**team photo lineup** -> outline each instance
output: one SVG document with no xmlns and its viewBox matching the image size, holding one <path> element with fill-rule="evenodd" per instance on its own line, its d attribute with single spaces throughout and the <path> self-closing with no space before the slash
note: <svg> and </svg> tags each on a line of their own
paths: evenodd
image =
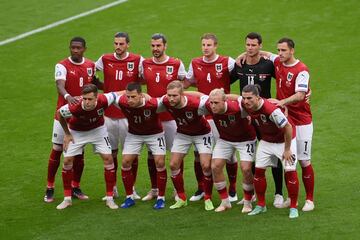
<svg viewBox="0 0 360 240">
<path fill-rule="evenodd" d="M 87 201 L 89 197 L 80 189 L 80 182 L 84 167 L 84 145 L 92 145 L 94 152 L 99 154 L 104 163 L 105 193 L 103 200 L 109 209 L 130 208 L 144 201 L 154 201 L 153 209 L 180 209 L 195 201 L 203 201 L 205 211 L 224 212 L 241 204 L 242 213 L 251 216 L 267 212 L 265 195 L 268 182 L 276 187 L 272 201 L 274 208 L 289 208 L 289 218 L 299 218 L 299 210 L 306 212 L 314 210 L 314 172 L 311 162 L 311 152 L 313 129 L 310 101 L 311 95 L 309 71 L 305 63 L 295 57 L 295 39 L 280 36 L 276 44 L 277 52 L 273 53 L 262 50 L 262 36 L 255 32 L 244 34 L 244 52 L 234 58 L 217 54 L 218 39 L 214 33 L 204 33 L 199 39 L 203 56 L 192 58 L 187 70 L 181 59 L 166 55 L 167 39 L 163 33 L 156 33 L 149 37 L 152 58 L 145 58 L 129 51 L 130 38 L 127 32 L 114 33 L 114 52 L 102 54 L 95 62 L 85 58 L 86 40 L 80 36 L 69 40 L 70 57 L 66 57 L 55 65 L 55 81 L 58 97 L 53 125 L 52 147 L 48 161 L 47 182 L 44 202 L 51 203 L 62 194 L 59 186 L 55 189 L 55 178 L 59 166 L 62 170 L 64 200 L 55 208 L 62 210 L 73 205 L 72 197 Z M 197 191 L 188 196 L 184 184 L 184 160 L 187 155 L 193 155 L 193 168 L 196 177 Z M 139 161 L 147 161 L 149 176 L 137 176 Z M 149 178 L 149 189 L 138 189 L 135 184 L 138 177 Z M 173 185 L 173 198 L 165 200 L 166 186 L 170 178 Z M 119 185 L 124 186 L 126 196 L 121 204 L 116 203 Z M 240 92 L 230 93 L 230 84 L 239 84 Z M 220 203 L 212 202 L 213 188 L 218 192 Z M 271 96 L 271 80 L 276 82 L 276 96 Z M 140 159 L 143 145 L 147 148 L 147 160 Z M 267 179 L 264 172 L 270 167 L 272 179 Z M 304 186 L 305 196 L 299 198 L 299 189 Z M 237 176 L 240 167 L 241 179 Z M 148 192 L 143 197 L 139 192 Z"/>
</svg>

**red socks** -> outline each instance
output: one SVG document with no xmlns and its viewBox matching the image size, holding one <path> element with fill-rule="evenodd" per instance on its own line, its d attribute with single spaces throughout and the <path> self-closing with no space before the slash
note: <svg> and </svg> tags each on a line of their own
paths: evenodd
<svg viewBox="0 0 360 240">
<path fill-rule="evenodd" d="M 288 171 L 290 172 L 285 172 L 285 179 L 288 192 L 288 195 L 291 201 L 290 208 L 296 208 L 298 197 L 299 187 L 299 183 L 297 173 L 296 171 Z"/>
<path fill-rule="evenodd" d="M 305 187 L 306 195 L 306 199 L 309 200 L 313 201 L 314 185 L 314 173 L 311 163 L 309 166 L 302 168 L 302 179 Z"/>
<path fill-rule="evenodd" d="M 122 168 L 121 171 L 122 175 L 122 179 L 126 193 L 126 195 L 132 195 L 133 193 L 133 188 L 134 182 L 131 168 L 125 169 Z"/>
<path fill-rule="evenodd" d="M 205 174 L 203 179 L 204 185 L 204 190 L 205 194 L 204 196 L 204 200 L 211 199 L 212 194 L 212 190 L 213 184 L 212 175 L 208 176 L 205 176 Z"/>
<path fill-rule="evenodd" d="M 65 169 L 63 166 L 62 172 L 62 176 L 64 191 L 64 196 L 67 197 L 71 197 L 72 193 L 72 188 L 71 183 L 73 176 L 73 168 Z"/>
<path fill-rule="evenodd" d="M 134 160 L 132 164 L 132 172 L 134 181 L 134 185 L 135 184 L 137 176 L 138 166 L 138 161 L 139 157 L 137 156 Z"/>
<path fill-rule="evenodd" d="M 258 205 L 262 207 L 263 207 L 266 205 L 265 200 L 265 194 L 267 186 L 267 184 L 265 174 L 265 170 L 267 169 L 255 168 L 254 183 L 255 190 L 258 200 L 257 206 Z"/>
<path fill-rule="evenodd" d="M 165 196 L 166 185 L 167 181 L 167 172 L 165 167 L 164 169 L 160 171 L 158 169 L 157 174 L 157 181 L 158 189 L 159 191 L 158 196 L 162 197 Z"/>
<path fill-rule="evenodd" d="M 72 187 L 80 188 L 80 182 L 84 167 L 84 155 L 82 154 L 74 157 L 73 166 L 73 175 L 72 184 L 71 182 Z"/>
<path fill-rule="evenodd" d="M 194 161 L 194 170 L 196 178 L 198 185 L 198 190 L 204 191 L 204 176 L 202 170 L 201 164 L 200 161 Z"/>
<path fill-rule="evenodd" d="M 157 187 L 157 172 L 154 158 L 153 157 L 151 158 L 148 157 L 148 169 L 150 177 L 151 183 L 151 187 L 152 189 L 156 189 Z"/>
<path fill-rule="evenodd" d="M 236 192 L 236 182 L 237 178 L 238 166 L 237 162 L 233 163 L 226 163 L 226 168 L 228 176 L 229 182 L 229 192 Z"/>
<path fill-rule="evenodd" d="M 116 173 L 113 163 L 112 165 L 106 166 L 105 166 L 104 170 L 104 174 L 106 186 L 106 196 L 108 196 L 112 197 L 113 195 L 113 188 L 115 184 L 116 180 Z"/>
<path fill-rule="evenodd" d="M 57 151 L 53 149 L 52 149 L 49 157 L 48 164 L 48 168 L 47 183 L 47 187 L 49 188 L 53 188 L 54 186 L 55 179 L 56 173 L 58 169 L 60 162 L 62 151 Z"/>
<path fill-rule="evenodd" d="M 221 181 L 223 182 L 216 182 L 214 183 L 215 187 L 217 190 L 220 196 L 221 200 L 228 199 L 228 194 L 226 186 L 226 181 Z"/>
<path fill-rule="evenodd" d="M 180 168 L 179 170 L 174 172 L 172 170 L 172 175 L 171 177 L 172 181 L 177 193 L 179 198 L 185 201 L 186 199 L 185 191 L 184 190 L 184 186 L 183 175 L 181 173 Z"/>
</svg>

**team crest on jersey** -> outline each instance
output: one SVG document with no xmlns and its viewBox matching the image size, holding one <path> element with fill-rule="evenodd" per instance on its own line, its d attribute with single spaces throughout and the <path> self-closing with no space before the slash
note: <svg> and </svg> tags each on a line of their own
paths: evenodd
<svg viewBox="0 0 360 240">
<path fill-rule="evenodd" d="M 134 69 L 134 62 L 129 62 L 128 61 L 127 66 L 128 71 L 133 71 Z"/>
<path fill-rule="evenodd" d="M 101 108 L 97 110 L 98 115 L 101 116 L 104 114 L 104 110 L 105 109 Z"/>
<path fill-rule="evenodd" d="M 287 81 L 291 81 L 294 75 L 293 73 L 289 72 L 288 71 L 287 77 Z"/>
<path fill-rule="evenodd" d="M 233 115 L 229 115 L 228 118 L 230 122 L 234 122 L 235 120 L 235 116 Z"/>
<path fill-rule="evenodd" d="M 88 76 L 92 76 L 93 74 L 93 69 L 91 68 L 87 68 L 87 72 Z"/>
<path fill-rule="evenodd" d="M 215 68 L 216 72 L 221 72 L 223 68 L 221 63 L 217 64 L 215 64 Z"/>
<path fill-rule="evenodd" d="M 147 119 L 148 118 L 151 116 L 151 110 L 145 109 L 144 111 L 144 115 Z"/>
<path fill-rule="evenodd" d="M 265 74 L 259 74 L 259 79 L 260 81 L 264 81 L 266 79 L 267 75 Z"/>
<path fill-rule="evenodd" d="M 193 113 L 191 112 L 185 112 L 186 117 L 189 119 L 193 119 Z"/>
<path fill-rule="evenodd" d="M 172 66 L 166 66 L 166 73 L 169 74 L 173 74 L 174 70 L 174 67 Z"/>
</svg>

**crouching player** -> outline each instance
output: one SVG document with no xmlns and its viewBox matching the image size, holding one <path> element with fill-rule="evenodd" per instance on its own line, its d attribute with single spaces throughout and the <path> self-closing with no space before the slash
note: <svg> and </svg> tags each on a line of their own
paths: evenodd
<svg viewBox="0 0 360 240">
<path fill-rule="evenodd" d="M 231 160 L 236 150 L 238 150 L 240 154 L 240 167 L 242 172 L 243 178 L 242 184 L 244 196 L 244 205 L 242 211 L 244 214 L 252 211 L 251 199 L 254 192 L 253 185 L 252 163 L 254 159 L 256 135 L 254 127 L 248 124 L 248 121 L 246 115 L 242 114 L 241 97 L 237 96 L 235 101 L 231 100 L 228 100 L 223 89 L 215 89 L 210 92 L 209 97 L 205 105 L 207 111 L 211 114 L 220 136 L 215 145 L 213 152 L 212 169 L 214 177 L 214 184 L 220 195 L 221 203 L 219 207 L 214 210 L 217 212 L 222 212 L 231 207 L 229 196 L 226 189 L 226 183 L 223 171 L 226 162 Z"/>
<path fill-rule="evenodd" d="M 166 147 L 164 133 L 158 114 L 160 110 L 159 99 L 149 97 L 145 99 L 139 83 L 132 82 L 127 85 L 126 90 L 126 94 L 119 96 L 116 100 L 116 105 L 118 105 L 128 120 L 128 132 L 125 138 L 125 141 L 123 149 L 122 170 L 122 178 L 127 197 L 123 204 L 122 203 L 121 208 L 128 208 L 136 204 L 135 203 L 133 193 L 134 178 L 132 170 L 132 164 L 140 153 L 143 145 L 146 144 L 149 150 L 153 153 L 156 167 L 156 173 L 158 192 L 157 200 L 153 208 L 156 209 L 163 209 L 165 206 L 165 194 L 167 175 L 165 163 Z"/>
<path fill-rule="evenodd" d="M 71 182 L 72 178 L 74 157 L 82 153 L 86 144 L 92 144 L 95 152 L 99 153 L 104 163 L 104 173 L 106 185 L 106 205 L 112 209 L 117 209 L 118 205 L 113 201 L 113 188 L 116 178 L 113 159 L 111 153 L 111 149 L 108 137 L 107 129 L 104 125 L 104 110 L 116 100 L 116 93 L 99 94 L 96 86 L 92 84 L 87 84 L 82 89 L 82 97 L 78 103 L 71 105 L 67 104 L 61 107 L 57 112 L 60 123 L 65 132 L 64 141 L 64 161 L 62 173 L 64 192 L 64 201 L 57 206 L 57 209 L 64 209 L 72 205 L 71 194 Z"/>
<path fill-rule="evenodd" d="M 204 175 L 203 181 L 204 183 L 204 198 L 205 210 L 209 211 L 215 209 L 211 200 L 213 181 L 212 179 L 211 168 L 212 144 L 213 140 L 210 126 L 209 124 L 203 115 L 202 107 L 206 102 L 197 97 L 184 94 L 183 86 L 182 82 L 176 80 L 169 83 L 167 87 L 167 94 L 161 98 L 161 102 L 176 121 L 177 127 L 177 132 L 175 136 L 171 152 L 170 169 L 171 167 L 171 177 L 178 196 L 176 203 L 169 207 L 172 209 L 176 209 L 187 205 L 187 198 L 184 189 L 184 185 L 183 174 L 181 170 L 182 163 L 192 144 L 197 148 L 199 154 L 202 171 Z"/>
<path fill-rule="evenodd" d="M 296 135 L 294 126 L 290 124 L 288 120 L 281 110 L 267 100 L 259 96 L 260 90 L 260 85 L 246 85 L 242 91 L 242 104 L 251 118 L 253 124 L 260 134 L 261 138 L 257 147 L 255 169 L 254 184 L 255 190 L 258 200 L 257 206 L 247 215 L 255 215 L 266 212 L 265 194 L 267 185 L 265 174 L 266 168 L 272 166 L 276 166 L 278 159 L 281 159 L 282 164 L 285 171 L 285 179 L 289 197 L 291 202 L 290 205 L 290 211 L 289 218 L 298 218 L 297 202 L 299 187 L 299 183 L 296 168 L 297 161 L 296 150 Z"/>
</svg>

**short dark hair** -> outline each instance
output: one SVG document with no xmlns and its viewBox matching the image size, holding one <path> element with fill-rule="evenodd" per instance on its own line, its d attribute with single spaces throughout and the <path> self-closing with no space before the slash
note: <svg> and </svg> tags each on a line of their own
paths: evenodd
<svg viewBox="0 0 360 240">
<path fill-rule="evenodd" d="M 156 40 L 162 39 L 162 41 L 165 45 L 167 42 L 167 40 L 164 34 L 160 33 L 156 33 L 152 35 L 151 39 Z"/>
<path fill-rule="evenodd" d="M 201 40 L 205 39 L 209 39 L 213 40 L 215 45 L 218 43 L 218 40 L 215 34 L 213 33 L 206 33 L 202 35 Z"/>
<path fill-rule="evenodd" d="M 96 85 L 92 84 L 87 84 L 82 87 L 82 92 L 81 90 L 82 95 L 90 93 L 94 93 L 94 95 L 97 95 L 98 91 L 98 89 Z"/>
<path fill-rule="evenodd" d="M 255 95 L 256 96 L 260 96 L 261 89 L 260 85 L 256 84 L 255 85 L 249 84 L 250 85 L 246 85 L 243 89 L 242 91 L 244 94 L 244 92 L 248 93 L 249 92 Z"/>
<path fill-rule="evenodd" d="M 70 42 L 70 46 L 72 43 L 73 42 L 81 42 L 84 48 L 85 46 L 86 48 L 86 42 L 84 38 L 80 37 L 75 37 L 71 39 Z"/>
<path fill-rule="evenodd" d="M 278 45 L 280 43 L 287 43 L 287 44 L 290 49 L 295 48 L 295 44 L 293 40 L 289 38 L 285 37 L 283 38 L 282 38 L 278 41 Z"/>
<path fill-rule="evenodd" d="M 249 33 L 245 38 L 245 40 L 248 38 L 254 40 L 252 39 L 257 39 L 259 44 L 262 44 L 262 37 L 259 33 L 253 32 Z"/>
<path fill-rule="evenodd" d="M 117 32 L 114 37 L 117 38 L 124 38 L 126 39 L 126 43 L 129 43 L 130 41 L 129 34 L 126 32 Z"/>
<path fill-rule="evenodd" d="M 127 84 L 126 89 L 128 91 L 132 91 L 136 90 L 138 93 L 142 93 L 142 91 L 140 83 L 136 82 L 131 82 Z"/>
</svg>

